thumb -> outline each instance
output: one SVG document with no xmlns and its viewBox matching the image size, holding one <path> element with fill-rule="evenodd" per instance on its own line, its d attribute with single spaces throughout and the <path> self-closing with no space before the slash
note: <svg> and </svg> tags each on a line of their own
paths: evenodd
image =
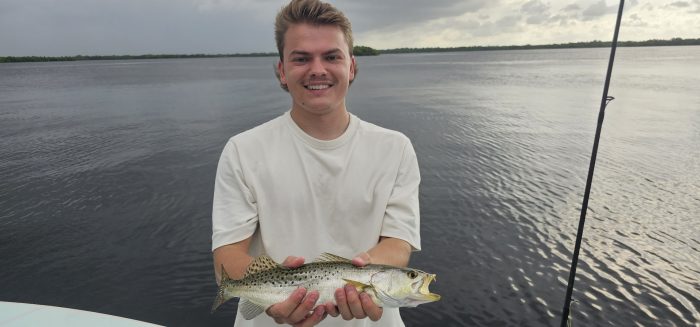
<svg viewBox="0 0 700 327">
<path fill-rule="evenodd" d="M 363 252 L 355 256 L 352 260 L 352 264 L 356 266 L 361 267 L 365 266 L 371 263 L 371 258 L 368 252 Z"/>
<path fill-rule="evenodd" d="M 303 257 L 289 256 L 283 261 L 282 265 L 289 268 L 296 268 L 304 264 L 305 259 Z"/>
</svg>

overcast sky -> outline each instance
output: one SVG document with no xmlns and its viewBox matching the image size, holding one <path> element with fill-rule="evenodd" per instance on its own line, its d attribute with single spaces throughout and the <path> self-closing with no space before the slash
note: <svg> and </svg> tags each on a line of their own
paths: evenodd
<svg viewBox="0 0 700 327">
<path fill-rule="evenodd" d="M 171 54 L 272 52 L 276 50 L 273 38 L 273 18 L 285 0 L 0 0 L 0 56 L 45 55 L 89 55 L 167 53 Z M 357 45 L 365 45 L 380 49 L 403 47 L 452 47 L 456 46 L 542 44 L 611 39 L 618 2 L 613 0 L 334 0 L 330 2 L 345 12 L 352 22 Z M 668 39 L 673 37 L 700 38 L 700 0 L 626 0 L 620 40 Z"/>
</svg>

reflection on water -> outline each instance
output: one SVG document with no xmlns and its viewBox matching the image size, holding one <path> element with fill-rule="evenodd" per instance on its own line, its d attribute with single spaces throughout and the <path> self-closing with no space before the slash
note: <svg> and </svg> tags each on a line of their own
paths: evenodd
<svg viewBox="0 0 700 327">
<path fill-rule="evenodd" d="M 210 250 L 210 209 L 215 166 L 226 138 L 282 113 L 290 102 L 271 74 L 271 58 L 224 58 L 187 60 L 10 64 L 0 65 L 0 182 L 0 254 L 3 259 L 0 279 L 13 282 L 0 290 L 0 300 L 49 304 L 103 312 L 173 326 L 231 326 L 234 305 L 211 316 L 208 312 L 214 296 Z M 423 251 L 414 255 L 412 265 L 438 274 L 434 291 L 443 295 L 441 302 L 402 311 L 408 326 L 449 326 L 482 325 L 536 326 L 558 325 L 608 55 L 607 49 L 580 49 L 397 55 L 359 58 L 363 73 L 352 87 L 348 105 L 351 111 L 369 121 L 402 131 L 412 139 L 420 160 L 423 181 L 421 190 Z M 607 109 L 574 295 L 573 318 L 580 325 L 686 326 L 700 322 L 700 221 L 700 99 L 694 87 L 700 83 L 700 53 L 697 47 L 619 48 L 610 93 L 617 98 Z"/>
</svg>

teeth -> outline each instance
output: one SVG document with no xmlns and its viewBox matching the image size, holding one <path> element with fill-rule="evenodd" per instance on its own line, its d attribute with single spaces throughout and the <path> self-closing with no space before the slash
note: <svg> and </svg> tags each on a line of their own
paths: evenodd
<svg viewBox="0 0 700 327">
<path fill-rule="evenodd" d="M 325 89 L 330 87 L 330 85 L 308 85 L 307 88 L 311 90 L 318 90 Z"/>
</svg>

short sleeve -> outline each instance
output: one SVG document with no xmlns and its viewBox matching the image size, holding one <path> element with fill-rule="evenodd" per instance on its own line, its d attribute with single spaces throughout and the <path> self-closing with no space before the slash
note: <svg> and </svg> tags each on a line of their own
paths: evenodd
<svg viewBox="0 0 700 327">
<path fill-rule="evenodd" d="M 409 140 L 406 137 L 406 143 L 403 150 L 401 162 L 398 171 L 395 183 L 388 201 L 381 232 L 381 236 L 401 239 L 409 243 L 414 251 L 419 251 L 421 247 L 420 240 L 419 186 L 420 182 L 419 168 L 415 152 Z"/>
<path fill-rule="evenodd" d="M 224 148 L 218 164 L 215 181 L 212 216 L 212 251 L 219 247 L 241 241 L 253 235 L 258 225 L 258 219 L 257 204 L 254 196 L 246 182 L 237 147 L 233 139 L 228 142 Z"/>
</svg>

